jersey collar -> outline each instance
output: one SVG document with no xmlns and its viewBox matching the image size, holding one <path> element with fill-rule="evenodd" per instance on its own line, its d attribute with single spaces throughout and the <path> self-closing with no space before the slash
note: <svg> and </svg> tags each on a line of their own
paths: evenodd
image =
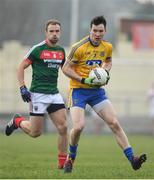
<svg viewBox="0 0 154 180">
<path fill-rule="evenodd" d="M 99 43 L 98 45 L 94 44 L 90 38 L 90 35 L 88 38 L 90 42 L 91 45 L 95 47 L 97 47 L 101 44 Z"/>
</svg>

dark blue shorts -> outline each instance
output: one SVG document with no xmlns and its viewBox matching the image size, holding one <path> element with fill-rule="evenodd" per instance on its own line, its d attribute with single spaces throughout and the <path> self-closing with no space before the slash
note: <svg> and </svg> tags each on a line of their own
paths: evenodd
<svg viewBox="0 0 154 180">
<path fill-rule="evenodd" d="M 85 109 L 86 105 L 87 104 L 88 104 L 93 107 L 94 106 L 107 99 L 108 99 L 105 93 L 105 90 L 101 88 L 97 89 L 91 89 L 79 88 L 75 88 L 71 90 L 69 100 L 69 105 L 68 103 L 69 108 L 72 107 L 76 107 L 74 106 L 80 107 Z"/>
</svg>

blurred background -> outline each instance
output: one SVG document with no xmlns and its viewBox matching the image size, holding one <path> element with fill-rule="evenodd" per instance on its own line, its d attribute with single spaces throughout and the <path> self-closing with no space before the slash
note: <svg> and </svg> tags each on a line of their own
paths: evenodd
<svg viewBox="0 0 154 180">
<path fill-rule="evenodd" d="M 148 92 L 154 80 L 154 0 L 0 0 L 0 87 L 0 131 L 4 133 L 4 128 L 14 113 L 20 113 L 28 116 L 28 105 L 22 101 L 20 94 L 16 76 L 16 71 L 18 64 L 22 61 L 24 56 L 31 46 L 44 40 L 44 25 L 47 19 L 55 18 L 62 22 L 62 32 L 60 44 L 65 47 L 67 53 L 68 53 L 70 45 L 89 33 L 89 25 L 92 18 L 98 15 L 104 15 L 107 20 L 107 33 L 104 38 L 113 44 L 113 67 L 110 74 L 111 78 L 109 83 L 105 88 L 109 97 L 113 103 L 118 115 L 120 121 L 126 132 L 136 134 L 152 134 L 154 131 L 154 116 L 152 117 L 149 112 L 151 98 L 148 97 Z M 88 107 L 86 113 L 86 124 L 85 133 L 110 133 L 110 131 L 98 118 L 94 112 Z M 59 90 L 67 102 L 69 80 L 60 71 L 59 82 Z M 31 68 L 26 69 L 26 83 L 29 88 L 31 81 Z M 55 132 L 55 127 L 48 121 L 45 122 L 45 131 Z M 71 127 L 70 120 L 68 121 Z"/>
</svg>

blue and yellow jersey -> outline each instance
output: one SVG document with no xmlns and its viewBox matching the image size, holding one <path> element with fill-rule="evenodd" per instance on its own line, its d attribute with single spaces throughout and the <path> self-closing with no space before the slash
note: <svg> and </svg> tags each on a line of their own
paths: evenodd
<svg viewBox="0 0 154 180">
<path fill-rule="evenodd" d="M 90 71 L 94 68 L 99 65 L 101 67 L 103 64 L 103 62 L 107 62 L 111 60 L 112 56 L 112 46 L 110 43 L 103 40 L 101 42 L 99 46 L 95 46 L 91 44 L 89 36 L 87 36 L 80 41 L 76 43 L 72 46 L 71 50 L 68 56 L 68 61 L 75 63 L 74 69 L 76 73 L 82 77 L 83 78 L 87 78 L 88 76 Z M 82 84 L 79 82 L 73 79 L 71 79 L 70 82 L 70 88 L 90 88 L 88 85 Z"/>
</svg>

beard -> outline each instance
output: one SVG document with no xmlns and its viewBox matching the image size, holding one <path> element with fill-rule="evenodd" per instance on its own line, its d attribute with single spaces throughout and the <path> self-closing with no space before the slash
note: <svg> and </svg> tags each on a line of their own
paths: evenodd
<svg viewBox="0 0 154 180">
<path fill-rule="evenodd" d="M 56 37 L 51 38 L 53 39 L 49 39 L 50 43 L 52 44 L 56 44 L 57 43 L 59 39 Z"/>
</svg>

